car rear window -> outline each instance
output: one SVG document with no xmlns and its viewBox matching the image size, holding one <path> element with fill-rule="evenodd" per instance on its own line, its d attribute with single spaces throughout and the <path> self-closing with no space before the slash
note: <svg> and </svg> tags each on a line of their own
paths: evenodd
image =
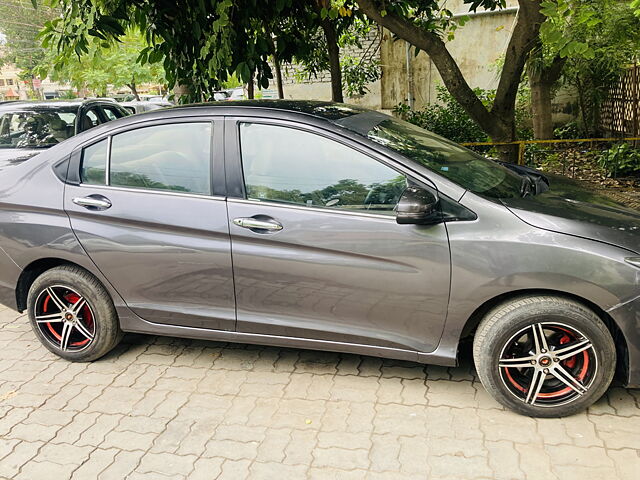
<svg viewBox="0 0 640 480">
<path fill-rule="evenodd" d="M 107 153 L 108 149 L 106 139 L 87 147 L 83 151 L 81 173 L 81 179 L 82 183 L 94 185 L 106 185 L 106 173 Z"/>
</svg>

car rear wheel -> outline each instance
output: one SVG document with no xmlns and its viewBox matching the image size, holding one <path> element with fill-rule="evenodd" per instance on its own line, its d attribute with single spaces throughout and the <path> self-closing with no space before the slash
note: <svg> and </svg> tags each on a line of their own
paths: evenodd
<svg viewBox="0 0 640 480">
<path fill-rule="evenodd" d="M 117 345 L 122 337 L 115 308 L 109 294 L 95 277 L 86 271 L 74 266 L 60 266 L 45 272 L 36 279 L 29 290 L 27 301 L 29 316 L 33 330 L 43 345 L 57 355 L 70 361 L 85 362 L 94 360 L 104 355 Z"/>
<path fill-rule="evenodd" d="M 570 415 L 587 407 L 599 399 L 609 387 L 615 371 L 616 359 L 616 350 L 611 334 L 598 316 L 591 310 L 577 302 L 559 297 L 545 296 L 537 296 L 517 299 L 499 306 L 487 314 L 479 326 L 474 339 L 474 359 L 480 380 L 490 394 L 498 401 L 509 408 L 523 414 L 534 417 L 560 417 Z"/>
</svg>

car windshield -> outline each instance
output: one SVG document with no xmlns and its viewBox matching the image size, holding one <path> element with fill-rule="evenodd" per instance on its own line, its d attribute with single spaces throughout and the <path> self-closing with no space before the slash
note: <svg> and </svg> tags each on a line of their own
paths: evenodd
<svg viewBox="0 0 640 480">
<path fill-rule="evenodd" d="M 457 144 L 409 123 L 378 112 L 367 111 L 362 112 L 333 121 L 337 124 L 387 147 L 458 184 L 469 191 L 494 198 L 508 198 L 521 196 L 522 177 L 514 172 Z"/>
<path fill-rule="evenodd" d="M 0 113 L 0 148 L 45 148 L 50 147 L 65 140 L 73 135 L 76 116 L 76 108 L 62 108 L 54 110 L 50 108 L 32 108 Z"/>
</svg>

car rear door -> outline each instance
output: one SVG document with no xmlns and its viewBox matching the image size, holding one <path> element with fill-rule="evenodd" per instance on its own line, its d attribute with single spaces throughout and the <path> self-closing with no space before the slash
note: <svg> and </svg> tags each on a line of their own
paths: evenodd
<svg viewBox="0 0 640 480">
<path fill-rule="evenodd" d="M 285 121 L 229 118 L 226 128 L 226 167 L 229 195 L 228 204 L 237 306 L 237 331 L 429 352 L 434 350 L 442 332 L 448 304 L 450 269 L 449 245 L 445 225 L 398 225 L 395 219 L 395 206 L 407 183 L 415 181 L 403 169 L 354 142 L 313 127 Z"/>
<path fill-rule="evenodd" d="M 79 183 L 66 186 L 64 205 L 80 243 L 97 266 L 123 298 L 132 311 L 149 322 L 225 330 L 235 330 L 235 306 L 232 277 L 230 243 L 225 199 L 219 185 L 224 188 L 222 157 L 222 122 L 208 118 L 188 118 L 124 127 L 115 134 L 85 145 L 72 155 L 72 166 L 79 169 Z"/>
</svg>

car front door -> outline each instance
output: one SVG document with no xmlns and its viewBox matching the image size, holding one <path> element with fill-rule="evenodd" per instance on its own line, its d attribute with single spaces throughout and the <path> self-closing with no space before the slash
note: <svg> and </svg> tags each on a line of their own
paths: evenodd
<svg viewBox="0 0 640 480">
<path fill-rule="evenodd" d="M 237 331 L 429 352 L 435 349 L 443 327 L 448 303 L 450 271 L 449 245 L 445 225 L 398 225 L 395 219 L 395 206 L 407 184 L 415 181 L 395 165 L 347 139 L 333 137 L 327 132 L 291 123 L 234 118 L 227 120 L 226 168 L 229 192 L 228 205 L 237 307 Z"/>
<path fill-rule="evenodd" d="M 72 155 L 72 164 L 79 164 L 80 183 L 66 186 L 64 205 L 80 243 L 97 266 L 123 298 L 132 311 L 147 321 L 156 323 L 228 330 L 235 330 L 235 306 L 232 277 L 230 244 L 225 198 L 218 195 L 216 182 L 224 184 L 222 158 L 222 125 L 209 119 L 189 120 L 135 127 L 86 146 Z"/>
</svg>

